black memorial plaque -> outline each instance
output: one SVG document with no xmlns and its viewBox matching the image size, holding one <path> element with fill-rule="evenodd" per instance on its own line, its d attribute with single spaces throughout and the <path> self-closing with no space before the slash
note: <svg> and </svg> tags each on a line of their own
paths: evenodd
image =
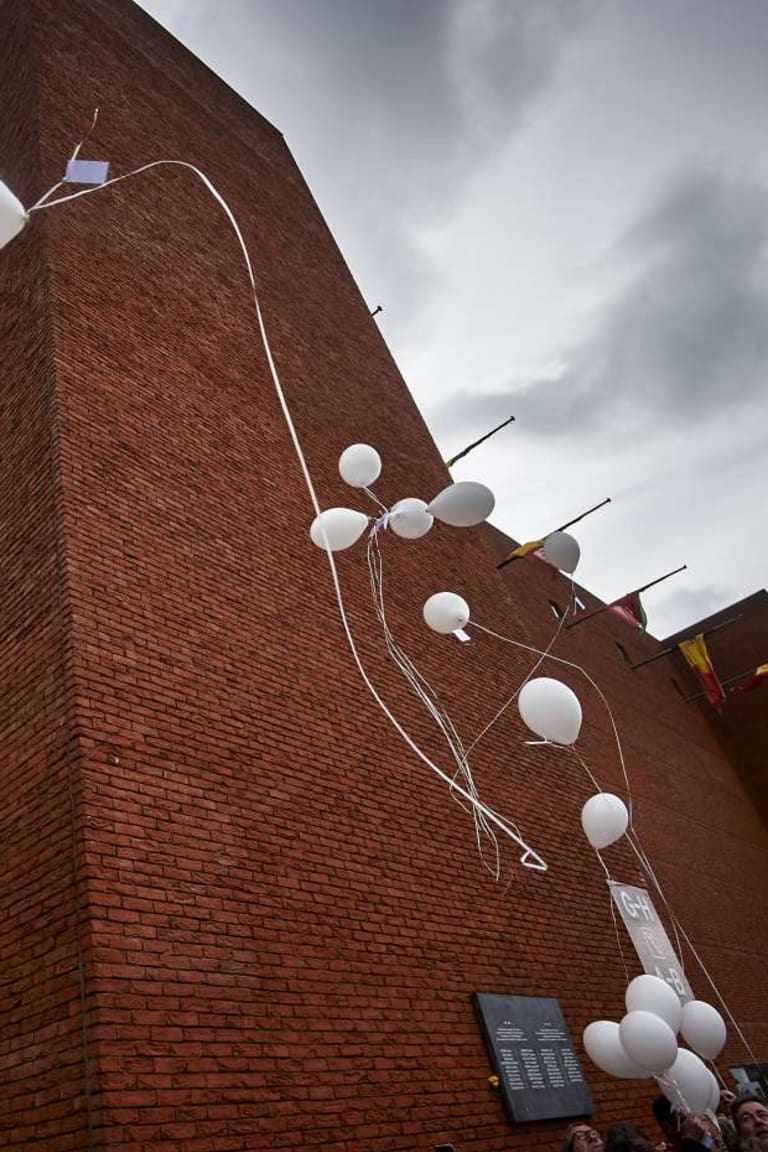
<svg viewBox="0 0 768 1152">
<path fill-rule="evenodd" d="M 500 1085 L 503 1102 L 510 1120 L 516 1123 L 589 1115 L 593 1108 L 590 1092 L 564 1022 L 558 1000 L 554 998 L 475 993 L 472 998 Z"/>
</svg>

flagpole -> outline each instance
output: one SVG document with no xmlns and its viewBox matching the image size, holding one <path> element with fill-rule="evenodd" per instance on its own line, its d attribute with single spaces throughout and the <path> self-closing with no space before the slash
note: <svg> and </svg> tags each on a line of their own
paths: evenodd
<svg viewBox="0 0 768 1152">
<path fill-rule="evenodd" d="M 749 670 L 732 677 L 727 680 L 721 682 L 721 686 L 725 688 L 742 680 L 749 678 L 755 674 L 755 667 Z M 686 703 L 690 703 L 705 697 L 706 693 L 702 692 L 689 697 L 684 698 Z"/>
<path fill-rule="evenodd" d="M 465 456 L 470 452 L 499 431 L 515 420 L 515 416 L 510 416 L 509 418 L 458 453 L 445 462 L 446 467 L 450 468 L 454 466 L 456 462 Z"/>
<path fill-rule="evenodd" d="M 553 531 L 562 531 L 582 520 L 589 515 L 611 502 L 611 498 L 609 497 L 603 501 L 562 525 Z M 509 556 L 497 565 L 497 570 L 501 570 L 515 559 L 519 559 L 522 557 Z M 546 537 L 541 538 L 546 540 Z"/>
<path fill-rule="evenodd" d="M 634 671 L 666 656 L 678 651 L 679 645 L 676 644 L 648 658 L 635 664 L 630 665 L 630 669 Z M 705 637 L 711 635 L 737 622 L 743 617 L 739 614 L 700 634 Z"/>
<path fill-rule="evenodd" d="M 676 569 L 626 594 L 618 599 L 624 599 L 628 596 L 637 595 L 681 572 L 687 569 L 687 565 L 685 564 Z M 602 605 L 598 608 L 577 618 L 565 626 L 568 630 L 587 620 L 608 610 L 614 606 L 616 601 L 609 604 Z"/>
<path fill-rule="evenodd" d="M 609 497 L 593 507 L 571 520 L 557 528 L 555 531 L 563 531 L 582 520 L 589 515 L 603 507 L 607 504 L 611 502 L 611 498 Z"/>
</svg>

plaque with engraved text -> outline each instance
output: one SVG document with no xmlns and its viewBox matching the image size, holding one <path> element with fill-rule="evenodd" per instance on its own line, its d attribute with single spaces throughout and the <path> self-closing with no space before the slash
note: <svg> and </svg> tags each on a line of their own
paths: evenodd
<svg viewBox="0 0 768 1152">
<path fill-rule="evenodd" d="M 557 999 L 552 998 L 475 993 L 472 998 L 496 1074 L 499 1076 L 502 1099 L 509 1118 L 515 1123 L 590 1115 L 593 1107 L 591 1096 L 577 1055 L 573 1048 Z"/>
</svg>

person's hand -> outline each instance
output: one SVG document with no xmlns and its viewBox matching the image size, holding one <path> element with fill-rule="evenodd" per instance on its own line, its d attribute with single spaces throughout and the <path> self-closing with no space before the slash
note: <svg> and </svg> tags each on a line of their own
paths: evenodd
<svg viewBox="0 0 768 1152">
<path fill-rule="evenodd" d="M 699 1141 L 707 1134 L 708 1129 L 705 1121 L 700 1117 L 693 1115 L 687 1115 L 682 1122 L 680 1130 L 680 1134 L 681 1138 Z"/>
</svg>

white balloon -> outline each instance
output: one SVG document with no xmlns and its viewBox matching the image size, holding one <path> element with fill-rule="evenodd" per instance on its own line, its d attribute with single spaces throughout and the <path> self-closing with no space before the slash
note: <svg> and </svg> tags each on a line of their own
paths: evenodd
<svg viewBox="0 0 768 1152">
<path fill-rule="evenodd" d="M 672 1064 L 660 1078 L 660 1085 L 663 1093 L 675 1107 L 682 1111 L 699 1114 L 705 1111 L 708 1105 L 712 1091 L 710 1073 L 703 1061 L 694 1053 L 681 1048 Z"/>
<path fill-rule="evenodd" d="M 439 592 L 428 598 L 423 607 L 423 615 L 426 623 L 433 630 L 442 634 L 449 634 L 456 630 L 464 627 L 468 622 L 470 615 L 469 606 L 463 598 L 454 593 L 448 592 Z"/>
<path fill-rule="evenodd" d="M 661 978 L 648 974 L 643 974 L 632 980 L 626 990 L 625 999 L 627 1011 L 631 1012 L 640 1010 L 653 1013 L 665 1021 L 675 1034 L 679 1031 L 682 1017 L 682 1005 L 676 992 Z"/>
<path fill-rule="evenodd" d="M 582 713 L 578 698 L 569 687 L 558 680 L 543 677 L 529 680 L 518 695 L 518 710 L 525 724 L 536 734 L 555 743 L 566 745 L 573 744 L 577 738 L 581 727 Z"/>
<path fill-rule="evenodd" d="M 597 793 L 584 804 L 581 815 L 582 826 L 585 834 L 590 843 L 595 849 L 600 850 L 612 844 L 624 834 L 628 826 L 628 811 L 621 798 L 609 793 Z"/>
<path fill-rule="evenodd" d="M 347 548 L 355 543 L 365 531 L 369 521 L 367 516 L 356 510 L 340 507 L 324 510 L 313 520 L 310 530 L 311 540 L 318 548 L 326 549 L 326 543 L 323 533 L 324 528 L 330 550 L 336 552 Z"/>
<path fill-rule="evenodd" d="M 631 1059 L 626 1053 L 621 1043 L 619 1033 L 619 1025 L 614 1021 L 601 1020 L 589 1024 L 585 1029 L 583 1035 L 584 1048 L 592 1061 L 597 1067 L 615 1077 L 629 1079 L 646 1078 L 649 1074 Z"/>
<path fill-rule="evenodd" d="M 484 521 L 492 512 L 495 504 L 495 496 L 484 484 L 468 481 L 454 483 L 441 491 L 429 504 L 426 510 L 436 518 L 449 525 L 457 527 L 469 527 L 477 525 Z"/>
<path fill-rule="evenodd" d="M 353 488 L 366 488 L 380 477 L 381 471 L 381 458 L 375 448 L 371 448 L 370 444 L 350 444 L 349 448 L 345 448 L 339 459 L 339 472 L 344 483 L 349 485 Z"/>
<path fill-rule="evenodd" d="M 6 246 L 16 235 L 22 231 L 28 220 L 28 215 L 20 202 L 5 184 L 0 180 L 0 249 Z"/>
<path fill-rule="evenodd" d="M 433 525 L 434 519 L 426 510 L 427 506 L 425 501 L 417 498 L 406 498 L 397 502 L 392 508 L 390 512 L 389 526 L 395 534 L 405 539 L 418 539 L 425 535 Z"/>
<path fill-rule="evenodd" d="M 569 574 L 574 572 L 579 562 L 580 556 L 580 546 L 574 537 L 563 531 L 556 531 L 546 537 L 543 546 L 543 557 L 548 563 L 561 571 Z"/>
<path fill-rule="evenodd" d="M 685 1040 L 698 1054 L 706 1059 L 715 1059 L 722 1049 L 726 1040 L 726 1025 L 720 1013 L 708 1003 L 698 1000 L 692 1000 L 683 1005 L 681 1031 Z"/>
<path fill-rule="evenodd" d="M 675 1034 L 666 1022 L 653 1013 L 642 1010 L 628 1012 L 623 1018 L 619 1026 L 621 1043 L 630 1058 L 650 1073 L 660 1075 L 674 1063 L 678 1050 Z"/>
</svg>

